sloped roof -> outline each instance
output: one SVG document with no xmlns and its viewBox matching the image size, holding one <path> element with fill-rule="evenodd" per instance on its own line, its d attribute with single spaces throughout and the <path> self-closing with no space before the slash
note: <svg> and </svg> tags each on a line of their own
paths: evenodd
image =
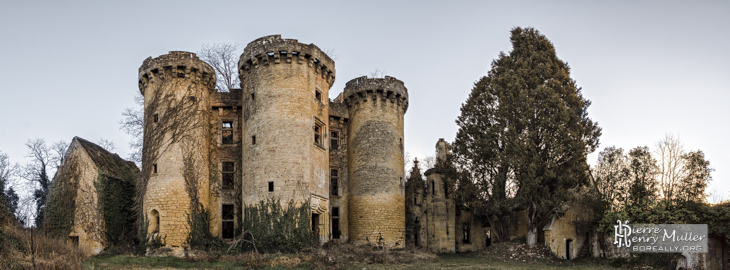
<svg viewBox="0 0 730 270">
<path fill-rule="evenodd" d="M 79 137 L 74 137 L 72 143 L 76 142 L 84 149 L 101 172 L 112 178 L 120 179 L 124 179 L 124 175 L 128 173 L 138 174 L 139 169 L 134 162 L 124 160 L 115 153 L 111 153 L 99 146 L 91 142 Z"/>
</svg>

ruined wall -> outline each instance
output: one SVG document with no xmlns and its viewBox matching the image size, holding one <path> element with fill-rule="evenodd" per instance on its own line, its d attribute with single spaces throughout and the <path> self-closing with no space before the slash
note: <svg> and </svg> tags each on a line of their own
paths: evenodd
<svg viewBox="0 0 730 270">
<path fill-rule="evenodd" d="M 209 148 L 210 138 L 209 123 L 210 95 L 214 91 L 215 75 L 212 67 L 197 58 L 194 53 L 184 52 L 171 52 L 156 58 L 147 58 L 139 70 L 139 82 L 140 90 L 144 97 L 145 122 L 142 170 L 143 213 L 149 217 L 155 210 L 159 215 L 159 233 L 168 247 L 180 249 L 185 243 L 189 233 L 187 219 L 191 209 L 191 201 L 197 200 L 205 207 L 209 207 Z"/>
<path fill-rule="evenodd" d="M 376 244 L 380 242 L 389 247 L 403 248 L 405 243 L 404 144 L 403 117 L 408 105 L 407 91 L 402 81 L 387 76 L 383 79 L 369 79 L 365 77 L 356 78 L 347 83 L 343 95 L 349 111 L 350 119 L 348 130 L 348 159 L 350 200 L 349 205 L 349 226 L 350 240 L 357 244 L 369 243 Z"/>
<path fill-rule="evenodd" d="M 457 209 L 456 220 L 456 229 L 457 247 L 456 245 L 457 252 L 474 252 L 483 250 L 486 246 L 487 240 L 487 233 L 488 229 L 482 221 L 474 217 L 471 212 L 461 209 Z M 464 240 L 468 236 L 468 241 Z M 464 232 L 468 229 L 467 233 Z"/>
<path fill-rule="evenodd" d="M 452 253 L 456 252 L 455 242 L 456 244 L 456 209 L 453 200 L 453 194 L 448 198 L 443 187 L 443 176 L 433 169 L 426 171 L 426 207 L 425 211 L 428 221 L 428 249 L 434 252 L 443 253 Z"/>
<path fill-rule="evenodd" d="M 95 255 L 100 253 L 104 248 L 104 232 L 105 228 L 103 218 L 98 206 L 98 196 L 94 184 L 99 174 L 99 170 L 89 156 L 78 143 L 74 139 L 67 152 L 66 160 L 62 166 L 66 169 L 74 170 L 73 174 L 75 179 L 64 179 L 70 181 L 78 181 L 78 188 L 75 201 L 75 210 L 73 216 L 73 226 L 69 234 L 69 238 L 74 237 L 78 237 L 78 246 L 86 255 Z"/>
<path fill-rule="evenodd" d="M 569 208 L 562 217 L 554 218 L 551 223 L 544 227 L 545 245 L 549 247 L 554 255 L 555 255 L 559 258 L 568 259 L 574 259 L 578 257 L 579 252 L 583 247 L 586 242 L 588 236 L 587 233 L 579 233 L 576 229 L 575 222 L 580 215 L 584 215 L 588 212 L 586 209 L 574 203 L 570 203 Z"/>
</svg>

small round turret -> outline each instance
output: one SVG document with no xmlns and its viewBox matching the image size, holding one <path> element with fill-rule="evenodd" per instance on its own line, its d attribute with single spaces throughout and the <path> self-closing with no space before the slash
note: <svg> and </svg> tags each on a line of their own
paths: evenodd
<svg viewBox="0 0 730 270">
<path fill-rule="evenodd" d="M 383 78 L 370 78 L 362 77 L 351 80 L 346 85 L 343 95 L 349 111 L 350 121 L 348 129 L 348 155 L 350 200 L 348 210 L 350 239 L 356 244 L 382 244 L 394 248 L 405 248 L 404 141 L 404 115 L 408 106 L 408 93 L 402 81 L 387 76 Z"/>
</svg>

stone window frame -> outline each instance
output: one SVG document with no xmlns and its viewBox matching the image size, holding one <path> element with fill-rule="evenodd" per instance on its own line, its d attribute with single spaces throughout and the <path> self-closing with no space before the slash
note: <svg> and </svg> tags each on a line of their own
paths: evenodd
<svg viewBox="0 0 730 270">
<path fill-rule="evenodd" d="M 221 238 L 226 239 L 233 239 L 235 235 L 234 236 L 235 230 L 235 205 L 233 204 L 223 203 L 225 204 L 221 204 Z M 225 232 L 226 225 L 230 226 L 230 234 L 226 236 Z M 225 210 L 230 206 L 230 211 Z M 226 212 L 230 212 L 229 215 L 226 214 Z"/>
<path fill-rule="evenodd" d="M 221 129 L 221 145 L 230 145 L 235 144 L 234 136 L 235 122 L 233 119 L 221 119 L 220 125 Z M 225 125 L 229 123 L 230 123 L 230 128 Z M 226 132 L 230 132 L 230 134 L 226 136 Z"/>
<path fill-rule="evenodd" d="M 339 220 L 340 222 L 340 207 L 335 207 L 333 206 L 331 210 L 331 224 L 332 232 L 332 239 L 340 239 L 341 234 L 341 230 L 339 229 L 340 225 Z M 335 227 L 337 227 L 339 232 L 335 231 Z M 333 224 L 337 224 L 336 226 Z"/>
<path fill-rule="evenodd" d="M 221 189 L 226 190 L 233 190 L 235 187 L 235 167 L 236 169 L 235 161 L 226 160 L 222 160 L 220 163 L 221 167 L 220 171 L 221 173 Z M 230 170 L 226 170 L 226 163 L 230 164 L 231 165 Z M 230 181 L 229 183 L 226 181 L 228 176 L 229 178 L 230 176 Z"/>
<path fill-rule="evenodd" d="M 324 142 L 326 137 L 327 131 L 325 123 L 316 117 L 312 117 L 314 118 L 313 135 L 313 145 L 325 151 L 325 147 Z"/>
<path fill-rule="evenodd" d="M 330 183 L 329 187 L 331 196 L 340 196 L 339 187 L 339 168 L 333 167 L 331 168 L 330 169 Z"/>
<path fill-rule="evenodd" d="M 339 147 L 339 142 L 340 138 L 339 134 L 342 133 L 338 130 L 334 130 L 330 129 L 330 149 L 333 150 L 337 150 Z"/>
<path fill-rule="evenodd" d="M 316 100 L 321 103 L 323 103 L 322 98 L 322 91 L 318 90 L 320 89 L 315 89 L 315 100 Z"/>
</svg>

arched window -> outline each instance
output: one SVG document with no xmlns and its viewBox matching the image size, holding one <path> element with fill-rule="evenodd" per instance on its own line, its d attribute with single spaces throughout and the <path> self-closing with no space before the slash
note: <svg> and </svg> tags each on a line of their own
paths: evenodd
<svg viewBox="0 0 730 270">
<path fill-rule="evenodd" d="M 148 233 L 159 233 L 160 224 L 160 220 L 158 211 L 154 209 L 150 212 L 149 219 L 149 224 Z"/>
</svg>

